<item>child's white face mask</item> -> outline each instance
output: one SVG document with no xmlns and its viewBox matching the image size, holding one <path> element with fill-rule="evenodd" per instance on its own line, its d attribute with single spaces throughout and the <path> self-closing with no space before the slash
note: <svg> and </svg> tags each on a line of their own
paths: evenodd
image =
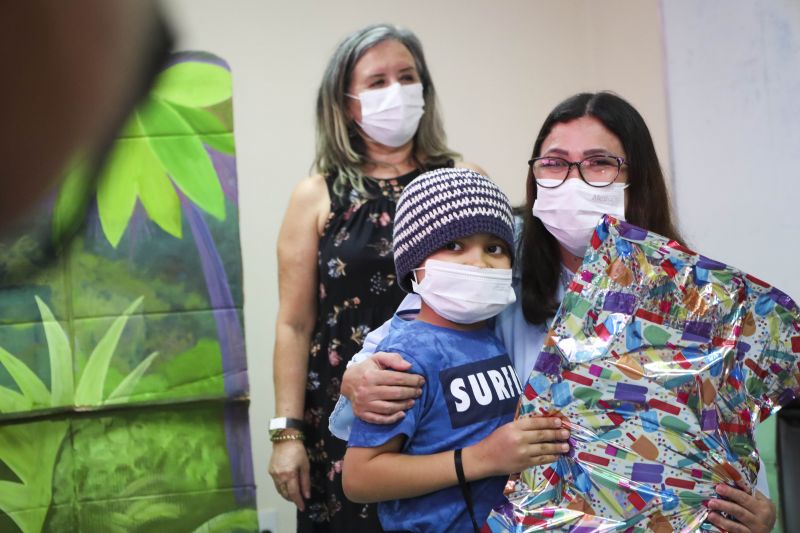
<svg viewBox="0 0 800 533">
<path fill-rule="evenodd" d="M 591 239 L 592 234 L 602 215 L 607 214 L 624 221 L 625 213 L 625 191 L 627 183 L 615 183 L 601 188 L 589 186 L 581 179 L 566 179 L 560 186 L 553 188 L 537 187 L 537 197 L 533 205 L 532 215 L 540 219 L 548 231 L 573 255 L 583 257 Z"/>
<path fill-rule="evenodd" d="M 495 316 L 516 299 L 512 286 L 512 269 L 483 268 L 444 261 L 428 259 L 423 267 L 416 269 L 412 285 L 413 291 L 418 294 L 427 305 L 441 317 L 459 324 L 473 324 Z M 425 276 L 419 284 L 416 280 L 416 270 L 425 270 Z"/>
</svg>

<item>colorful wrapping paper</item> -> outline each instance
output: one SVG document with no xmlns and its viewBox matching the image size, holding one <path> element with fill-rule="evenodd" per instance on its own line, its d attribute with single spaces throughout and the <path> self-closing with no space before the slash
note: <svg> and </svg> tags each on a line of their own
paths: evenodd
<svg viewBox="0 0 800 533">
<path fill-rule="evenodd" d="M 484 527 L 484 532 L 549 530 L 577 532 L 717 530 L 706 519 L 708 511 L 704 504 L 716 495 L 716 483 L 754 485 L 760 463 L 753 436 L 756 424 L 800 394 L 800 313 L 792 298 L 761 280 L 699 254 L 661 236 L 607 216 L 597 227 L 582 267 L 573 277 L 525 389 L 517 415 L 560 416 L 571 431 L 571 451 L 554 464 L 530 468 L 508 482 L 507 501 L 493 511 Z"/>
</svg>

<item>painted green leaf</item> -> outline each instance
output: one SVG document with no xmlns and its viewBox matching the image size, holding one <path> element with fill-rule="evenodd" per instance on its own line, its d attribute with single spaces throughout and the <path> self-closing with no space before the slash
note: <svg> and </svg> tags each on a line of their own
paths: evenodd
<svg viewBox="0 0 800 533">
<path fill-rule="evenodd" d="M 42 531 L 44 522 L 48 513 L 48 509 L 26 509 L 28 510 L 8 513 L 10 518 L 16 522 L 22 532 L 26 532 L 30 531 L 37 532 Z"/>
<path fill-rule="evenodd" d="M 201 141 L 210 147 L 220 152 L 231 155 L 235 153 L 233 134 L 231 132 L 231 128 L 225 125 L 221 119 L 211 111 L 201 109 L 184 107 L 185 106 L 172 105 L 173 109 L 187 122 L 194 131 L 200 135 Z"/>
<path fill-rule="evenodd" d="M 2 448 L 0 452 L 0 459 L 15 475 L 22 484 L 29 484 L 36 477 L 39 459 L 37 455 L 41 450 L 39 445 L 31 445 L 31 440 L 35 441 L 37 437 L 32 430 L 32 425 L 18 424 L 5 426 L 0 429 L 0 444 Z M 8 503 L 4 500 L 0 500 L 3 504 Z"/>
<path fill-rule="evenodd" d="M 166 174 L 163 167 L 152 152 L 146 142 L 141 143 L 148 146 L 143 161 L 143 168 L 141 173 L 138 177 L 138 186 L 139 198 L 150 219 L 169 234 L 177 238 L 182 238 L 181 208 L 179 198 L 172 183 Z"/>
<path fill-rule="evenodd" d="M 2 501 L 5 509 L 14 510 L 22 510 L 30 507 L 30 491 L 26 489 L 24 484 L 0 480 L 0 501 Z"/>
<path fill-rule="evenodd" d="M 133 500 L 124 512 L 116 512 L 110 513 L 109 521 L 113 531 L 120 531 L 120 533 L 126 533 L 132 530 L 150 530 L 146 524 L 155 520 L 174 519 L 181 517 L 183 513 L 181 507 L 177 504 L 154 500 L 150 498 L 142 498 Z"/>
<path fill-rule="evenodd" d="M 133 113 L 125 124 L 118 137 L 123 139 L 127 138 L 140 138 L 144 136 L 144 133 L 141 128 L 141 125 L 138 119 L 138 111 Z"/>
<path fill-rule="evenodd" d="M 14 380 L 23 395 L 35 406 L 50 406 L 50 392 L 36 374 L 29 369 L 28 366 L 4 349 L 0 347 L 0 361 Z"/>
<path fill-rule="evenodd" d="M 193 531 L 196 533 L 223 533 L 241 531 L 253 531 L 258 529 L 258 518 L 255 510 L 249 509 L 241 509 L 219 515 L 211 519 Z"/>
<path fill-rule="evenodd" d="M 222 67 L 207 63 L 191 61 L 175 64 L 163 72 L 157 80 L 152 92 L 159 98 L 182 105 L 190 107 L 207 107 L 231 98 L 232 94 L 232 85 L 230 72 Z"/>
<path fill-rule="evenodd" d="M 145 141 L 141 139 L 121 139 L 116 143 L 103 177 L 98 186 L 97 196 L 98 210 L 102 229 L 108 241 L 113 247 L 117 247 L 126 229 L 133 212 L 138 194 L 138 177 L 141 172 L 143 159 L 149 149 Z"/>
<path fill-rule="evenodd" d="M 135 517 L 129 515 L 121 512 L 112 512 L 107 515 L 107 524 L 104 524 L 107 529 L 107 533 L 126 533 L 136 529 L 137 523 Z"/>
<path fill-rule="evenodd" d="M 118 317 L 114 321 L 90 355 L 79 381 L 75 394 L 75 406 L 99 406 L 102 402 L 102 395 L 106 377 L 112 356 L 115 351 L 124 328 L 132 312 L 141 304 L 143 297 L 139 297 Z"/>
<path fill-rule="evenodd" d="M 154 352 L 146 358 L 132 371 L 126 377 L 115 389 L 108 397 L 105 403 L 117 403 L 127 401 L 130 395 L 135 388 L 142 376 L 147 370 L 159 352 Z"/>
<path fill-rule="evenodd" d="M 205 134 L 201 135 L 201 141 L 211 148 L 227 155 L 234 155 L 235 153 L 234 137 L 232 133 L 222 133 L 218 134 Z"/>
<path fill-rule="evenodd" d="M 32 405 L 31 401 L 21 394 L 5 387 L 0 387 L 0 413 L 9 413 L 27 411 L 31 409 Z"/>
<path fill-rule="evenodd" d="M 225 220 L 224 195 L 213 165 L 199 137 L 188 123 L 170 105 L 152 98 L 140 116 L 142 127 L 148 136 L 147 141 L 178 188 L 194 203 L 203 210 L 219 220 Z"/>
<path fill-rule="evenodd" d="M 40 501 L 49 491 L 50 483 L 42 484 L 43 478 L 49 479 L 49 474 L 43 473 L 42 469 L 53 465 L 68 423 L 64 421 L 54 422 L 24 423 L 5 426 L 0 429 L 0 444 L 2 448 L 0 452 L 0 458 L 16 475 L 21 482 L 30 489 L 29 497 L 35 497 L 35 501 Z M 1 504 L 8 503 L 4 500 L 0 499 Z"/>
<path fill-rule="evenodd" d="M 9 425 L 0 427 L 0 461 L 4 462 L 20 479 L 21 483 L 5 480 L 0 481 L 0 510 L 10 516 L 22 531 L 38 532 L 42 529 L 52 498 L 52 475 L 58 452 L 65 437 L 69 422 L 65 421 L 49 421 L 45 422 Z"/>
<path fill-rule="evenodd" d="M 70 344 L 68 339 L 62 327 L 56 320 L 50 308 L 36 295 L 35 300 L 42 318 L 42 323 L 47 341 L 49 354 L 51 382 L 51 405 L 58 406 L 71 405 L 74 393 L 74 377 Z"/>
<path fill-rule="evenodd" d="M 173 503 L 154 501 L 145 499 L 141 499 L 132 503 L 127 511 L 128 515 L 133 517 L 136 523 L 139 525 L 156 520 L 179 518 L 182 514 L 181 506 Z"/>
<path fill-rule="evenodd" d="M 73 232 L 82 219 L 91 198 L 91 191 L 89 190 L 92 185 L 88 171 L 89 167 L 85 158 L 78 158 L 71 165 L 60 185 L 58 196 L 52 214 L 52 221 L 53 235 L 56 242 L 60 242 L 63 237 Z"/>
<path fill-rule="evenodd" d="M 182 117 L 195 133 L 200 134 L 209 134 L 230 133 L 230 128 L 225 125 L 219 117 L 207 110 L 182 106 L 167 102 L 163 102 Z"/>
</svg>

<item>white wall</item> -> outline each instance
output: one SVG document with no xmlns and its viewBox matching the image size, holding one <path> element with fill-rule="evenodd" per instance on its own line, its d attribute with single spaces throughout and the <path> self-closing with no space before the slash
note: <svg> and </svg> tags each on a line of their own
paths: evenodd
<svg viewBox="0 0 800 533">
<path fill-rule="evenodd" d="M 797 275 L 798 241 L 800 234 L 800 171 L 797 164 L 800 153 L 800 2 L 789 0 L 754 2 L 750 0 L 672 0 L 662 1 L 675 195 L 682 230 L 691 246 L 703 254 L 746 270 L 783 290 L 796 299 L 800 297 L 800 279 Z"/>
<path fill-rule="evenodd" d="M 405 0 L 401 2 L 379 2 L 372 0 L 341 0 L 336 2 L 232 0 L 167 0 L 165 4 L 179 32 L 178 48 L 207 50 L 228 59 L 233 71 L 235 129 L 240 190 L 241 230 L 245 283 L 245 322 L 252 391 L 251 425 L 259 507 L 279 509 L 279 532 L 294 531 L 294 516 L 290 507 L 278 497 L 266 472 L 270 448 L 265 427 L 273 412 L 271 358 L 277 301 L 275 249 L 277 231 L 291 188 L 310 171 L 314 145 L 313 112 L 315 94 L 326 62 L 338 41 L 351 31 L 372 22 L 391 22 L 409 27 L 420 37 L 437 87 L 451 146 L 486 169 L 516 203 L 523 200 L 526 166 L 538 128 L 550 109 L 565 97 L 584 90 L 614 89 L 638 107 L 650 125 L 662 162 L 667 163 L 667 133 L 658 6 L 656 0 L 550 0 L 546 1 L 516 0 Z"/>
</svg>

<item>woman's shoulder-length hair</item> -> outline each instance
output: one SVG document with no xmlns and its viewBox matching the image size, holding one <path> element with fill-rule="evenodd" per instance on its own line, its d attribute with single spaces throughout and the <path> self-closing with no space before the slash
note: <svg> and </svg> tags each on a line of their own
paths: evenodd
<svg viewBox="0 0 800 533">
<path fill-rule="evenodd" d="M 346 95 L 351 75 L 356 63 L 369 49 L 386 40 L 395 40 L 403 44 L 411 53 L 422 84 L 425 110 L 414 138 L 414 157 L 419 167 L 440 166 L 451 160 L 459 158 L 459 154 L 449 149 L 437 105 L 436 91 L 428 68 L 420 41 L 411 31 L 389 24 L 375 24 L 360 29 L 347 36 L 337 47 L 327 65 L 318 93 L 316 108 L 316 154 L 314 162 L 314 170 L 320 174 L 335 176 L 334 191 L 339 195 L 349 187 L 364 193 L 363 173 L 361 169 L 365 164 L 376 163 L 367 158 L 364 144 L 353 121 L 348 117 Z"/>
</svg>

